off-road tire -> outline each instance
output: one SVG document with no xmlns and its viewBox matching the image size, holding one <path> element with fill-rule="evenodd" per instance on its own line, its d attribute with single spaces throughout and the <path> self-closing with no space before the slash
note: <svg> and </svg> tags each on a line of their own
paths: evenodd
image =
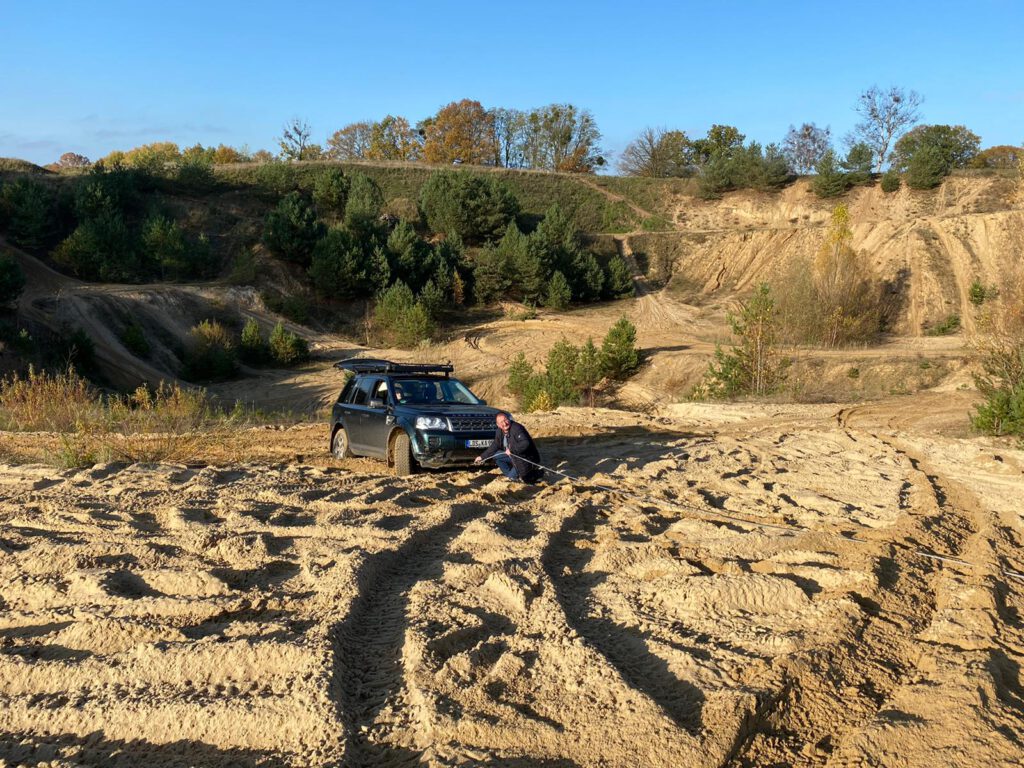
<svg viewBox="0 0 1024 768">
<path fill-rule="evenodd" d="M 394 438 L 392 442 L 392 451 L 393 463 L 396 476 L 404 476 L 411 475 L 414 471 L 415 466 L 411 454 L 411 444 L 409 436 L 404 431 L 398 433 Z"/>
<path fill-rule="evenodd" d="M 332 438 L 331 445 L 331 451 L 333 456 L 338 459 L 345 459 L 354 457 L 347 437 L 347 433 L 343 427 L 339 427 L 335 432 Z"/>
</svg>

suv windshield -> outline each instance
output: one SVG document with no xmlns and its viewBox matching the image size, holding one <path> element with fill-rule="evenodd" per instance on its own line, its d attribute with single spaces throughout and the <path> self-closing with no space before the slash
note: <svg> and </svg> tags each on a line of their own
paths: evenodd
<svg viewBox="0 0 1024 768">
<path fill-rule="evenodd" d="M 480 400 L 472 394 L 469 389 L 460 382 L 454 379 L 407 379 L 403 378 L 392 381 L 393 389 L 396 401 L 403 404 L 480 404 Z"/>
</svg>

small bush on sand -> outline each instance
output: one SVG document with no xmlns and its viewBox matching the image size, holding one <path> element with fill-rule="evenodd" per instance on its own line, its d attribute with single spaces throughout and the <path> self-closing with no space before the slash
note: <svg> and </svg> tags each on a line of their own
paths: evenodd
<svg viewBox="0 0 1024 768">
<path fill-rule="evenodd" d="M 1003 292 L 979 322 L 982 332 L 972 343 L 981 371 L 975 375 L 975 384 L 984 399 L 971 419 L 975 429 L 988 434 L 1024 436 L 1024 276 L 1019 276 L 1009 288 Z"/>
<path fill-rule="evenodd" d="M 762 284 L 752 298 L 744 303 L 739 315 L 728 317 L 732 331 L 739 341 L 728 351 L 717 348 L 704 379 L 693 394 L 701 398 L 731 398 L 743 395 L 763 396 L 778 390 L 785 378 L 785 362 L 780 358 L 777 340 L 777 324 L 775 304 L 768 285 Z"/>
<path fill-rule="evenodd" d="M 235 346 L 230 332 L 216 320 L 206 320 L 191 328 L 186 350 L 184 377 L 192 381 L 209 381 L 228 379 L 237 372 L 237 360 Z"/>
<path fill-rule="evenodd" d="M 279 322 L 272 331 L 269 340 L 270 355 L 276 363 L 285 366 L 295 365 L 309 359 L 309 348 L 307 342 L 296 334 L 285 329 L 283 323 Z"/>
</svg>

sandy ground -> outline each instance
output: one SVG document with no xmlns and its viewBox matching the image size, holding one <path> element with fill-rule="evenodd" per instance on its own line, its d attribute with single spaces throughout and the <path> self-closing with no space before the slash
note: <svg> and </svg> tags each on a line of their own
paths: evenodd
<svg viewBox="0 0 1024 768">
<path fill-rule="evenodd" d="M 680 404 L 652 414 L 574 408 L 526 418 L 550 464 L 589 479 L 522 488 L 484 472 L 434 472 L 398 479 L 372 460 L 337 462 L 326 456 L 323 426 L 254 430 L 241 438 L 261 447 L 248 462 L 201 465 L 106 465 L 68 472 L 36 465 L 0 466 L 0 765 L 507 766 L 1018 766 L 1024 761 L 1023 582 L 1010 571 L 1022 571 L 1024 453 L 998 441 L 945 437 L 967 409 L 962 392 L 850 406 Z M 954 557 L 972 565 L 937 561 L 922 554 Z"/>
</svg>

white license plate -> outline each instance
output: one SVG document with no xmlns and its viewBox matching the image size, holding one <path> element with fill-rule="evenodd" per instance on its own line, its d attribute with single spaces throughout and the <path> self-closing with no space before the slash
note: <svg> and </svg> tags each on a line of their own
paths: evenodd
<svg viewBox="0 0 1024 768">
<path fill-rule="evenodd" d="M 467 448 L 485 448 L 489 445 L 491 441 L 486 439 L 479 439 L 475 440 L 471 439 L 465 441 Z"/>
</svg>

